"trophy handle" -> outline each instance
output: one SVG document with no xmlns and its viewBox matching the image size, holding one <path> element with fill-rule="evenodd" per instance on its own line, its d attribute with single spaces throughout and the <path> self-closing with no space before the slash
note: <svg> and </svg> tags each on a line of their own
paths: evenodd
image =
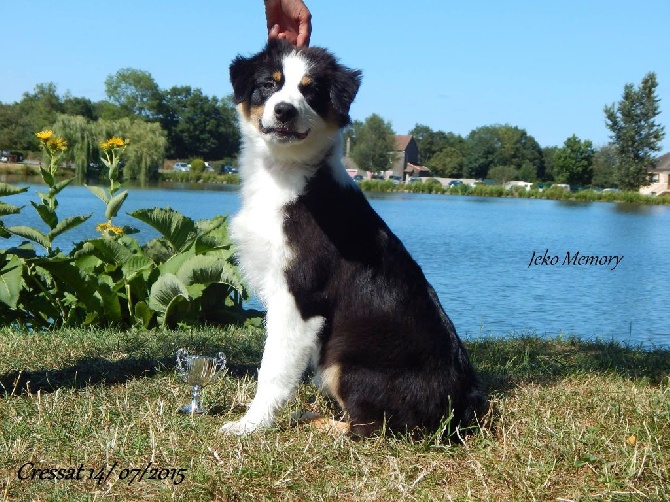
<svg viewBox="0 0 670 502">
<path fill-rule="evenodd" d="M 216 355 L 215 360 L 215 369 L 216 373 L 220 372 L 226 365 L 227 361 L 227 359 L 224 353 L 219 351 Z"/>
<path fill-rule="evenodd" d="M 184 375 L 186 372 L 185 368 L 187 353 L 186 349 L 182 348 L 181 348 L 177 351 L 176 355 L 176 359 L 177 369 L 180 374 Z"/>
</svg>

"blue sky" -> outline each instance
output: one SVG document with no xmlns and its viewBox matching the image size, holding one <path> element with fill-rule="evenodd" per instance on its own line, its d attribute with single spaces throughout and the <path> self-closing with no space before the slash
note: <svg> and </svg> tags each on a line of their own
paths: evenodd
<svg viewBox="0 0 670 502">
<path fill-rule="evenodd" d="M 314 17 L 312 44 L 330 48 L 346 65 L 363 70 L 364 81 L 351 113 L 354 119 L 363 120 L 374 112 L 391 122 L 396 133 L 405 134 L 418 123 L 464 135 L 478 126 L 506 123 L 524 128 L 543 146 L 561 145 L 572 133 L 599 146 L 609 141 L 602 106 L 619 100 L 626 82 L 637 84 L 649 70 L 657 73 L 662 112 L 658 119 L 666 128 L 663 152 L 670 152 L 670 1 L 666 0 L 499 1 L 357 0 L 307 0 Z M 104 79 L 126 67 L 148 71 L 163 90 L 181 84 L 201 88 L 206 95 L 225 96 L 231 92 L 227 68 L 234 55 L 258 52 L 266 38 L 262 0 L 223 1 L 219 0 L 151 0 L 106 2 L 74 0 L 60 2 L 5 0 L 3 4 L 3 45 L 0 70 L 0 102 L 13 103 L 38 83 L 55 82 L 61 95 L 67 91 L 96 101 L 104 98 Z"/>
</svg>

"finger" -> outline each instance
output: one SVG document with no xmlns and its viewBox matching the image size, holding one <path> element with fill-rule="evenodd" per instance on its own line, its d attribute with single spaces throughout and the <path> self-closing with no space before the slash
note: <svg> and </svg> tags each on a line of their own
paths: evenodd
<svg viewBox="0 0 670 502">
<path fill-rule="evenodd" d="M 271 28 L 268 33 L 268 38 L 270 39 L 279 38 L 280 27 L 278 24 L 274 24 Z"/>
</svg>

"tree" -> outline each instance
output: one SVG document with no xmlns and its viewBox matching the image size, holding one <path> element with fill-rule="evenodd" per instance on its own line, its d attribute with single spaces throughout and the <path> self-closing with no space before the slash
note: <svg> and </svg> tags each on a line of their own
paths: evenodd
<svg viewBox="0 0 670 502">
<path fill-rule="evenodd" d="M 233 156 L 238 150 L 239 144 L 239 134 L 237 126 L 235 110 L 231 99 L 221 99 L 204 95 L 200 89 L 194 89 L 189 86 L 176 86 L 163 93 L 160 122 L 167 134 L 169 147 L 168 157 L 184 159 L 198 156 L 208 160 L 213 159 L 220 159 Z"/>
<path fill-rule="evenodd" d="M 560 148 L 557 146 L 550 146 L 548 147 L 543 147 L 542 152 L 544 167 L 545 171 L 543 179 L 548 180 L 554 180 L 554 158 L 556 153 Z"/>
<path fill-rule="evenodd" d="M 596 150 L 593 157 L 593 174 L 592 185 L 598 187 L 618 187 L 616 176 L 617 155 L 614 146 L 610 144 L 611 145 L 606 145 Z"/>
<path fill-rule="evenodd" d="M 146 119 L 157 119 L 161 96 L 160 89 L 149 72 L 130 68 L 120 69 L 116 74 L 108 76 L 105 80 L 105 92 L 110 101 L 119 106 L 126 116 L 137 116 Z"/>
<path fill-rule="evenodd" d="M 581 140 L 574 134 L 565 140 L 563 147 L 556 151 L 553 157 L 553 172 L 555 180 L 560 183 L 566 183 L 572 185 L 588 185 L 592 183 L 593 171 L 593 163 L 594 149 L 590 140 Z"/>
<path fill-rule="evenodd" d="M 662 142 L 665 135 L 664 127 L 654 120 L 660 113 L 659 99 L 656 92 L 657 85 L 656 74 L 650 71 L 642 80 L 637 89 L 632 83 L 625 84 L 622 99 L 616 104 L 612 104 L 604 107 L 607 128 L 611 131 L 610 137 L 616 152 L 616 176 L 618 184 L 622 189 L 637 190 L 641 186 L 649 184 L 647 172 L 655 163 L 655 153 L 660 151 Z"/>
<path fill-rule="evenodd" d="M 525 179 L 530 177 L 529 181 L 544 177 L 544 167 L 542 151 L 536 140 L 523 129 L 509 125 L 491 125 L 477 128 L 469 133 L 466 139 L 467 143 L 467 153 L 464 163 L 464 178 L 486 178 L 489 170 L 494 166 L 509 166 L 523 171 Z"/>
<path fill-rule="evenodd" d="M 377 114 L 372 114 L 362 123 L 354 123 L 352 129 L 355 138 L 353 146 L 351 150 L 351 156 L 358 166 L 362 169 L 370 171 L 380 171 L 388 169 L 392 160 L 391 156 L 394 150 L 395 146 L 394 132 L 390 123 L 386 121 Z"/>
<path fill-rule="evenodd" d="M 459 178 L 463 175 L 464 159 L 464 154 L 458 149 L 454 147 L 446 147 L 441 150 L 430 158 L 426 165 L 435 176 L 455 178 Z"/>
<path fill-rule="evenodd" d="M 99 140 L 96 138 L 95 123 L 82 116 L 66 115 L 59 115 L 53 127 L 54 131 L 60 136 L 64 138 L 69 146 L 66 153 L 68 160 L 74 161 L 75 167 L 75 176 L 78 182 L 84 182 L 89 165 L 94 159 L 94 154 L 97 153 Z"/>
<path fill-rule="evenodd" d="M 508 181 L 516 180 L 520 177 L 517 169 L 511 166 L 494 166 L 489 170 L 488 177 L 497 183 L 501 185 L 505 185 Z"/>
<path fill-rule="evenodd" d="M 129 144 L 124 153 L 124 158 L 126 162 L 123 172 L 123 180 L 136 179 L 144 182 L 155 176 L 165 157 L 166 141 L 165 133 L 157 122 L 149 122 L 136 118 L 122 118 L 124 119 L 110 121 L 100 120 L 96 123 L 97 135 L 100 141 L 116 136 L 129 140 Z"/>
</svg>

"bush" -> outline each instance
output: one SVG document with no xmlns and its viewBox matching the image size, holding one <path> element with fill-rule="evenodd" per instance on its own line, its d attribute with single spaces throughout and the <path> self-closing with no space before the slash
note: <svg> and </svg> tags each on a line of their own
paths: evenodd
<svg viewBox="0 0 670 502">
<path fill-rule="evenodd" d="M 371 192 L 390 192 L 397 191 L 400 186 L 395 184 L 391 181 L 387 180 L 373 180 L 362 180 L 359 184 L 361 190 Z"/>
<path fill-rule="evenodd" d="M 205 170 L 205 163 L 203 159 L 197 158 L 192 160 L 190 164 L 189 176 L 192 181 L 196 181 L 200 179 Z"/>
</svg>

